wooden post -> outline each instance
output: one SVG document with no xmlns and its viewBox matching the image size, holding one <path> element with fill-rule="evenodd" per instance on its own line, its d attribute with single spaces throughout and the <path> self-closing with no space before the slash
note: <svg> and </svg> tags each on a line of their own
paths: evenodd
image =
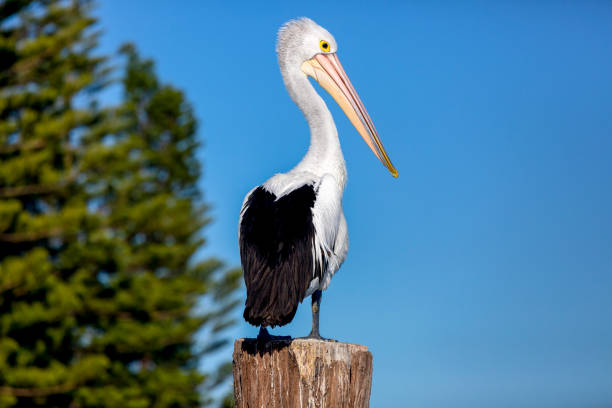
<svg viewBox="0 0 612 408">
<path fill-rule="evenodd" d="M 234 344 L 233 363 L 234 385 L 237 408 L 369 408 L 372 373 L 372 355 L 366 346 L 344 343 L 303 339 L 260 341 L 253 339 L 237 339 Z"/>
</svg>

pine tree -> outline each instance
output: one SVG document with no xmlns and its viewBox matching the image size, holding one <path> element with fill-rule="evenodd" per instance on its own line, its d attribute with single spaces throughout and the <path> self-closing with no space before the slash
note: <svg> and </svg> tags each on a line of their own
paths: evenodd
<svg viewBox="0 0 612 408">
<path fill-rule="evenodd" d="M 200 373 L 196 363 L 225 343 L 221 333 L 233 322 L 228 317 L 237 303 L 234 296 L 240 280 L 239 269 L 227 270 L 216 258 L 197 262 L 196 253 L 205 242 L 199 232 L 208 222 L 207 209 L 197 185 L 201 172 L 195 153 L 198 147 L 195 117 L 182 92 L 158 82 L 151 61 L 140 59 L 132 45 L 122 50 L 127 60 L 123 83 L 124 99 L 119 106 L 102 109 L 94 102 L 109 79 L 105 59 L 93 56 L 97 38 L 88 0 L 46 1 L 10 0 L 0 4 L 0 407 L 194 407 L 208 404 L 208 390 L 228 378 L 228 364 L 213 373 Z M 207 342 L 196 344 L 196 332 Z"/>
</svg>

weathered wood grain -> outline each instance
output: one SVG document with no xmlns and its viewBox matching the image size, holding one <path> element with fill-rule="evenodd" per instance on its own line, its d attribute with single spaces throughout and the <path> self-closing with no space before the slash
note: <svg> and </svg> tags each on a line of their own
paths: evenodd
<svg viewBox="0 0 612 408">
<path fill-rule="evenodd" d="M 254 339 L 240 339 L 235 341 L 233 357 L 234 389 L 238 408 L 365 408 L 369 406 L 372 372 L 372 355 L 366 346 L 344 343 L 302 339 L 286 340 L 258 341 Z"/>
</svg>

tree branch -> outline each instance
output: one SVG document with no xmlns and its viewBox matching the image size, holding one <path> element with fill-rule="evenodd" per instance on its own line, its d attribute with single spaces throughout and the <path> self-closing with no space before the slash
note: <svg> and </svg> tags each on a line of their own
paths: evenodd
<svg viewBox="0 0 612 408">
<path fill-rule="evenodd" d="M 63 230 L 59 228 L 56 228 L 49 231 L 32 232 L 20 233 L 14 233 L 0 234 L 0 242 L 7 242 L 16 243 L 36 241 L 43 238 L 58 236 L 62 234 Z"/>
<path fill-rule="evenodd" d="M 48 387 L 34 388 L 17 388 L 6 386 L 0 386 L 0 395 L 9 395 L 19 397 L 40 397 L 52 395 L 57 394 L 62 394 L 74 390 L 78 385 L 74 383 L 66 383 Z"/>
<path fill-rule="evenodd" d="M 43 140 L 35 140 L 23 143 L 15 144 L 0 146 L 0 154 L 5 154 L 12 153 L 16 151 L 30 150 L 34 150 L 46 146 L 46 144 Z"/>
<path fill-rule="evenodd" d="M 43 185 L 43 184 L 9 187 L 0 188 L 0 198 L 4 198 L 17 197 L 27 195 L 40 194 L 44 194 L 54 192 L 61 189 L 65 187 L 76 179 L 78 173 L 79 172 L 75 171 L 64 180 L 56 184 L 52 185 Z"/>
<path fill-rule="evenodd" d="M 27 195 L 49 193 L 55 191 L 63 187 L 64 185 L 62 182 L 61 184 L 51 185 L 33 185 L 13 187 L 6 187 L 0 189 L 0 198 L 6 198 Z"/>
</svg>

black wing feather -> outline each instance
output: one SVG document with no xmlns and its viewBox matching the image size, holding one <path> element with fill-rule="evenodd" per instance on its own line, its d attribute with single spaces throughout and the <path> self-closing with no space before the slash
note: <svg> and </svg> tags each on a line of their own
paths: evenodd
<svg viewBox="0 0 612 408">
<path fill-rule="evenodd" d="M 315 276 L 321 278 L 322 272 L 320 267 L 313 258 L 313 250 L 315 232 L 312 220 L 312 210 L 317 195 L 312 185 L 305 185 L 278 199 L 275 195 L 260 186 L 253 191 L 245 203 L 245 208 L 240 226 L 240 252 L 247 291 L 247 297 L 244 314 L 245 320 L 256 326 L 283 326 L 293 319 L 299 303 L 303 300 L 310 283 Z"/>
</svg>

